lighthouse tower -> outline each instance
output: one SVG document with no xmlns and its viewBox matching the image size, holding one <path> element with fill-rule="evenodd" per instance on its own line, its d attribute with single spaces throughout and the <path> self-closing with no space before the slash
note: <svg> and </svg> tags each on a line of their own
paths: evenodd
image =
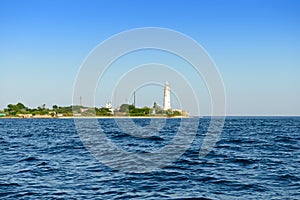
<svg viewBox="0 0 300 200">
<path fill-rule="evenodd" d="M 170 86 L 167 81 L 164 88 L 164 101 L 163 108 L 164 110 L 168 110 L 171 109 L 170 96 Z"/>
</svg>

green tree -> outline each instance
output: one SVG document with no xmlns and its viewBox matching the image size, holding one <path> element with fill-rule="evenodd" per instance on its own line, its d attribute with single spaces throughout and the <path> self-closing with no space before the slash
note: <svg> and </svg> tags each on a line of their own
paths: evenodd
<svg viewBox="0 0 300 200">
<path fill-rule="evenodd" d="M 156 109 L 158 106 L 156 102 L 154 102 L 153 107 L 153 109 Z"/>
<path fill-rule="evenodd" d="M 181 116 L 182 115 L 181 112 L 177 111 L 173 111 L 173 116 Z"/>
<path fill-rule="evenodd" d="M 29 112 L 27 111 L 31 109 L 29 109 L 23 104 L 19 102 L 20 103 L 15 104 L 17 105 L 11 104 L 9 104 L 6 109 L 3 110 L 8 113 L 9 115 L 24 114 Z"/>
<path fill-rule="evenodd" d="M 101 108 L 95 108 L 96 114 L 98 116 L 111 116 L 112 115 L 110 109 L 103 107 Z"/>
<path fill-rule="evenodd" d="M 149 115 L 150 113 L 150 109 L 149 107 L 137 108 L 132 105 L 130 105 L 128 111 L 128 112 L 130 115 L 131 116 L 142 116 Z"/>
<path fill-rule="evenodd" d="M 17 102 L 16 108 L 19 110 L 23 110 L 24 109 L 25 110 L 26 109 L 25 105 L 19 102 L 18 104 Z"/>
<path fill-rule="evenodd" d="M 120 107 L 119 112 L 128 112 L 129 108 L 130 105 L 128 104 L 122 104 Z M 131 105 L 131 106 L 135 107 L 132 105 Z"/>
<path fill-rule="evenodd" d="M 161 108 L 155 101 L 153 105 L 153 109 L 155 113 L 156 114 L 164 114 L 164 112 L 162 108 Z"/>
</svg>

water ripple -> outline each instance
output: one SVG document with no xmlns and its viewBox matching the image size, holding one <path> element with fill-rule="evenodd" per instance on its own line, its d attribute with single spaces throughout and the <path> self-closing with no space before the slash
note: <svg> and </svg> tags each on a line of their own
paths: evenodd
<svg viewBox="0 0 300 200">
<path fill-rule="evenodd" d="M 73 120 L 69 119 L 0 119 L 0 150 L 1 154 L 0 167 L 0 198 L 7 199 L 101 199 L 129 199 L 133 198 L 142 199 L 251 199 L 300 199 L 300 117 L 228 117 L 219 141 L 213 150 L 205 158 L 198 158 L 199 150 L 210 121 L 209 117 L 198 119 L 199 125 L 197 136 L 189 149 L 176 161 L 171 165 L 150 173 L 140 174 L 127 174 L 108 167 L 102 164 L 86 150 L 76 132 Z M 166 124 L 159 134 L 148 138 L 136 138 L 121 131 L 113 119 L 100 119 L 99 122 L 108 138 L 125 151 L 136 152 L 152 152 L 169 143 L 175 135 L 178 129 L 179 119 L 168 119 Z M 134 119 L 134 123 L 143 127 L 149 125 L 149 119 Z M 133 160 L 122 160 L 126 162 L 133 162 Z M 108 158 L 111 154 L 104 155 Z"/>
</svg>

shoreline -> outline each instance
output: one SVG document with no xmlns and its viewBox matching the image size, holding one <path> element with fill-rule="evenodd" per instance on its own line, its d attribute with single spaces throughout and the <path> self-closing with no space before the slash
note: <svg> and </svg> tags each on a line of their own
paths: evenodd
<svg viewBox="0 0 300 200">
<path fill-rule="evenodd" d="M 0 119 L 111 119 L 120 118 L 124 119 L 128 118 L 129 119 L 134 118 L 139 119 L 160 118 L 164 119 L 171 118 L 194 118 L 199 116 L 174 116 L 170 117 L 166 116 L 98 116 L 76 117 L 72 116 L 58 117 L 47 117 L 49 116 L 42 117 L 38 116 L 40 117 L 0 117 Z"/>
</svg>

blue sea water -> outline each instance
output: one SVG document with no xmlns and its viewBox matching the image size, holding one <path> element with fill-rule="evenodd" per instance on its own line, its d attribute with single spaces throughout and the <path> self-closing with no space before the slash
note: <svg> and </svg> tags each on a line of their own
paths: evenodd
<svg viewBox="0 0 300 200">
<path fill-rule="evenodd" d="M 76 130 L 73 119 L 0 119 L 0 199 L 7 199 L 130 199 L 134 198 L 143 199 L 185 199 L 189 198 L 210 199 L 300 199 L 300 117 L 227 117 L 219 140 L 211 152 L 205 157 L 199 157 L 199 150 L 208 127 L 211 118 L 194 119 L 193 123 L 199 123 L 197 134 L 192 144 L 180 158 L 170 165 L 148 173 L 127 173 L 110 168 L 97 160 L 84 146 Z M 164 127 L 159 135 L 146 138 L 135 138 L 123 132 L 118 127 L 113 119 L 98 119 L 108 138 L 125 151 L 136 152 L 149 152 L 167 145 L 178 130 L 180 119 L 167 119 Z M 142 127 L 148 125 L 151 119 L 134 119 L 135 123 Z"/>
</svg>

